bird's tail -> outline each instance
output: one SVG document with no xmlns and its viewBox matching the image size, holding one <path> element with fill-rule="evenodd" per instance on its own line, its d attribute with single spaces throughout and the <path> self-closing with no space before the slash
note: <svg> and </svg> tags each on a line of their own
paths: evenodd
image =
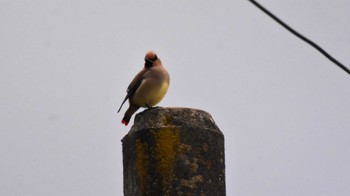
<svg viewBox="0 0 350 196">
<path fill-rule="evenodd" d="M 127 126 L 129 122 L 131 117 L 129 116 L 124 116 L 124 117 L 121 122 L 123 124 L 126 126 Z"/>
<path fill-rule="evenodd" d="M 130 106 L 126 112 L 125 113 L 123 118 L 121 122 L 126 126 L 127 126 L 132 116 L 140 107 L 135 105 L 130 105 Z"/>
</svg>

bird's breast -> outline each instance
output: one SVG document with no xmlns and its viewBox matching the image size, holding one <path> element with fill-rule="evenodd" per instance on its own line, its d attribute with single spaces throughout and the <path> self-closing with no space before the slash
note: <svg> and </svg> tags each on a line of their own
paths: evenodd
<svg viewBox="0 0 350 196">
<path fill-rule="evenodd" d="M 135 93 L 133 100 L 135 103 L 141 107 L 147 107 L 146 104 L 151 107 L 154 106 L 160 102 L 163 98 L 168 90 L 169 84 L 167 81 L 148 80 L 144 80 L 138 89 Z"/>
</svg>

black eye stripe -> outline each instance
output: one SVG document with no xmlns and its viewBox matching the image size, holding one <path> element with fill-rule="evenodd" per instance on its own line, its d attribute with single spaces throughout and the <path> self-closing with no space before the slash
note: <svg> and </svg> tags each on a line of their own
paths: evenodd
<svg viewBox="0 0 350 196">
<path fill-rule="evenodd" d="M 149 63 L 152 63 L 158 60 L 158 58 L 156 54 L 155 57 L 152 59 L 145 58 L 145 61 Z"/>
</svg>

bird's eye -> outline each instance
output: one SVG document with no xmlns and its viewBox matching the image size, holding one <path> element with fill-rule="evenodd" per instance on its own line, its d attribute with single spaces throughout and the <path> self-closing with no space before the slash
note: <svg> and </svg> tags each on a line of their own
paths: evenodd
<svg viewBox="0 0 350 196">
<path fill-rule="evenodd" d="M 158 59 L 157 55 L 155 55 L 155 57 L 151 60 L 154 62 Z"/>
</svg>

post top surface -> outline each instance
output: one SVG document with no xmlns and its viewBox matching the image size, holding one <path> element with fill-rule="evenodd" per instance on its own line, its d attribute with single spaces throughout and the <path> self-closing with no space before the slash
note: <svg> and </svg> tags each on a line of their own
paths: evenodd
<svg viewBox="0 0 350 196">
<path fill-rule="evenodd" d="M 170 127 L 183 127 L 203 129 L 214 131 L 221 133 L 210 114 L 202 110 L 190 108 L 156 107 L 157 108 L 147 109 L 139 113 L 135 117 L 134 123 L 131 128 L 130 133 L 140 130 L 145 129 L 159 128 Z"/>
</svg>

